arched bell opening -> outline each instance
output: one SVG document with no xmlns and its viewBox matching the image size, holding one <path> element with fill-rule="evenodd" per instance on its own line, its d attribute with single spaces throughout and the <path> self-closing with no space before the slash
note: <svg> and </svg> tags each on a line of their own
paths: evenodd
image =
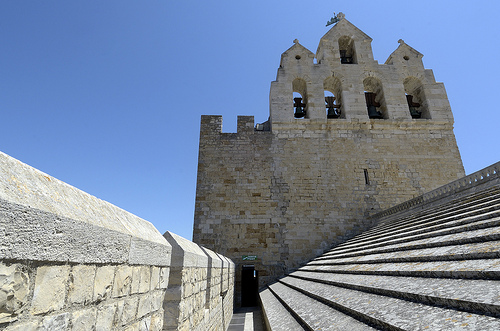
<svg viewBox="0 0 500 331">
<path fill-rule="evenodd" d="M 341 64 L 356 64 L 357 62 L 355 49 L 354 45 L 354 41 L 351 37 L 347 36 L 343 36 L 338 39 Z"/>
<path fill-rule="evenodd" d="M 303 79 L 297 78 L 292 83 L 293 96 L 294 118 L 308 118 L 307 109 L 307 90 L 306 83 Z"/>
<path fill-rule="evenodd" d="M 330 77 L 324 81 L 324 87 L 325 105 L 327 117 L 329 119 L 342 118 L 346 118 L 342 109 L 341 86 L 340 80 L 338 78 Z"/>
<path fill-rule="evenodd" d="M 421 82 L 418 78 L 414 77 L 407 77 L 403 83 L 408 107 L 410 114 L 413 119 L 424 118 L 430 118 L 430 113 L 429 113 L 424 90 Z"/>
<path fill-rule="evenodd" d="M 372 77 L 368 77 L 363 80 L 365 98 L 369 119 L 380 119 L 387 118 L 386 104 L 384 99 L 384 95 L 381 81 L 379 79 Z"/>
</svg>

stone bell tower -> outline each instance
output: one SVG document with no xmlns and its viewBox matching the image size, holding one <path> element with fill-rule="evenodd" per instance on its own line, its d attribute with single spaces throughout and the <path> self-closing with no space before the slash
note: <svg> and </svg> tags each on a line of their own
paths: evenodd
<svg viewBox="0 0 500 331">
<path fill-rule="evenodd" d="M 445 184 L 465 175 L 453 130 L 453 117 L 443 84 L 435 81 L 432 71 L 423 67 L 422 54 L 400 40 L 398 47 L 382 65 L 373 58 L 370 37 L 353 25 L 340 13 L 336 24 L 321 38 L 315 55 L 296 40 L 293 45 L 282 54 L 276 80 L 271 83 L 269 121 L 255 126 L 253 116 L 238 116 L 238 133 L 222 133 L 222 116 L 202 116 L 193 241 L 232 258 L 237 266 L 236 287 L 237 303 L 250 304 L 255 289 L 269 283 L 313 258 L 332 246 L 358 233 L 370 225 L 370 215 Z M 253 277 L 248 277 L 247 270 L 252 270 Z"/>
</svg>

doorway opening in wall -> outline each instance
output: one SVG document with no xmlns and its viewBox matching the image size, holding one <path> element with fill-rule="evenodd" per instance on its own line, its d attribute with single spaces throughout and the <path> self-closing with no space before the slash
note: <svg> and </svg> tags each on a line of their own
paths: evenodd
<svg viewBox="0 0 500 331">
<path fill-rule="evenodd" d="M 242 265 L 241 288 L 241 303 L 242 307 L 253 307 L 258 305 L 258 271 L 256 270 L 254 265 Z"/>
</svg>

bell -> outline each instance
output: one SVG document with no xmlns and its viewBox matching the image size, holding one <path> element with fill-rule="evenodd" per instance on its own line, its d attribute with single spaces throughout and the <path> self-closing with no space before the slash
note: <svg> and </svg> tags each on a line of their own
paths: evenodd
<svg viewBox="0 0 500 331">
<path fill-rule="evenodd" d="M 297 106 L 295 109 L 294 117 L 297 118 L 301 118 L 305 116 L 306 115 L 305 111 L 301 106 Z"/>
<path fill-rule="evenodd" d="M 306 112 L 304 108 L 303 107 L 307 106 L 303 103 L 302 102 L 302 98 L 294 98 L 294 104 L 295 110 L 294 117 L 297 118 L 302 118 L 306 116 Z"/>
<path fill-rule="evenodd" d="M 378 111 L 377 110 L 375 106 L 371 105 L 369 106 L 368 107 L 368 112 L 369 118 L 373 118 L 382 119 L 383 117 L 382 113 Z"/>
<path fill-rule="evenodd" d="M 336 97 L 332 96 L 326 96 L 325 99 L 327 110 L 327 118 L 339 118 L 340 116 L 340 105 L 336 105 L 335 102 Z"/>
</svg>

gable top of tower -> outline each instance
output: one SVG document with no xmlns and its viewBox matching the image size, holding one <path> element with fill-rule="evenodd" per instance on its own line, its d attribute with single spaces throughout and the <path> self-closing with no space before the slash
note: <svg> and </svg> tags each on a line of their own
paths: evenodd
<svg viewBox="0 0 500 331">
<path fill-rule="evenodd" d="M 292 46 L 283 53 L 282 52 L 280 63 L 280 67 L 283 67 L 290 57 L 291 54 L 291 58 L 295 60 L 304 59 L 310 59 L 311 63 L 313 62 L 314 57 L 314 53 L 313 53 L 308 49 L 302 45 L 301 45 L 297 39 L 294 40 L 294 45 Z"/>
<path fill-rule="evenodd" d="M 399 60 L 404 59 L 407 61 L 411 61 L 411 59 L 421 61 L 423 54 L 422 54 L 410 46 L 405 43 L 402 39 L 399 39 L 398 42 L 400 44 L 397 49 L 390 54 L 388 58 L 385 62 L 385 64 L 394 64 L 395 60 L 399 59 L 398 60 L 397 62 L 402 62 Z"/>
<path fill-rule="evenodd" d="M 325 41 L 333 42 L 337 42 L 340 37 L 344 36 L 348 36 L 354 39 L 359 40 L 366 40 L 371 42 L 373 39 L 346 19 L 344 13 L 339 13 L 338 16 L 339 20 L 321 39 L 318 48 L 319 49 Z"/>
</svg>

